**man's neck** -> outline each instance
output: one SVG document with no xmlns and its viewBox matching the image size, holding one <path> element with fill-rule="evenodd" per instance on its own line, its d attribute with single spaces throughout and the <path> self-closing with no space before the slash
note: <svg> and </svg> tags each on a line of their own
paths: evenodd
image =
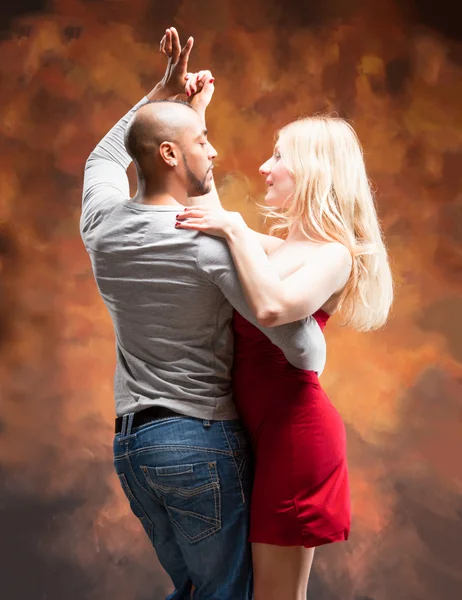
<svg viewBox="0 0 462 600">
<path fill-rule="evenodd" d="M 168 193 L 158 193 L 149 195 L 137 193 L 132 199 L 133 202 L 141 204 L 147 204 L 155 206 L 175 206 L 182 207 L 186 205 L 186 203 L 183 205 L 172 195 Z"/>
<path fill-rule="evenodd" d="M 135 195 L 131 200 L 135 203 L 157 206 L 186 206 L 188 203 L 188 196 L 187 191 L 181 183 L 173 178 L 154 172 L 149 177 L 138 171 L 137 184 L 137 191 Z"/>
</svg>

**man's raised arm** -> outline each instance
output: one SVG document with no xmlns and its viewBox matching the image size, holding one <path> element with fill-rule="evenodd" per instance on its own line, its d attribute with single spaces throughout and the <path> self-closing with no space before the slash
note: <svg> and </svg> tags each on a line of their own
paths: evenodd
<svg viewBox="0 0 462 600">
<path fill-rule="evenodd" d="M 170 28 L 162 40 L 161 45 L 165 39 L 170 46 L 170 55 L 164 77 L 151 91 L 148 95 L 135 105 L 102 139 L 88 157 L 85 167 L 82 203 L 81 231 L 85 232 L 90 226 L 98 210 L 108 203 L 112 203 L 129 198 L 129 184 L 126 171 L 131 162 L 131 158 L 126 151 L 124 140 L 125 130 L 131 118 L 138 108 L 154 99 L 162 99 L 173 98 L 184 92 L 188 61 L 193 44 L 193 39 L 189 38 L 183 49 L 181 50 L 178 34 L 174 28 Z"/>
<path fill-rule="evenodd" d="M 129 198 L 129 183 L 126 171 L 132 160 L 125 150 L 124 139 L 125 130 L 130 119 L 138 108 L 149 101 L 147 96 L 128 112 L 102 139 L 88 157 L 85 165 L 82 204 L 82 217 L 81 226 L 83 231 L 97 209 L 102 207 L 108 202 L 113 202 Z"/>
</svg>

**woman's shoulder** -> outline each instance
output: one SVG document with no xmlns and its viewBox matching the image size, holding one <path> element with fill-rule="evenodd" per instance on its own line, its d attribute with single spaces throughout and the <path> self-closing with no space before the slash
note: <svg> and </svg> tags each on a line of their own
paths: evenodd
<svg viewBox="0 0 462 600">
<path fill-rule="evenodd" d="M 339 261 L 345 262 L 351 265 L 352 261 L 352 256 L 350 251 L 347 246 L 340 242 L 326 242 L 323 244 L 324 252 L 328 255 L 334 258 L 338 258 Z"/>
<path fill-rule="evenodd" d="M 310 270 L 310 262 L 317 271 L 323 273 L 322 277 L 332 285 L 332 290 L 341 291 L 347 283 L 351 275 L 353 264 L 353 259 L 350 250 L 343 244 L 339 242 L 323 242 L 317 245 L 317 249 L 308 256 L 307 254 L 305 263 Z"/>
<path fill-rule="evenodd" d="M 326 260 L 330 262 L 332 261 L 339 264 L 339 266 L 344 265 L 352 267 L 352 256 L 350 250 L 343 243 L 335 241 L 328 241 L 310 242 L 312 241 L 306 243 L 306 254 L 307 258 L 312 259 L 316 257 L 319 260 Z"/>
</svg>

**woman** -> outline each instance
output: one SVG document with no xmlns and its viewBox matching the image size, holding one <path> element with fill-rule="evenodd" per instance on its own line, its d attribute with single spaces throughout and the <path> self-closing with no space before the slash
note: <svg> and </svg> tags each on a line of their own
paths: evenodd
<svg viewBox="0 0 462 600">
<path fill-rule="evenodd" d="M 334 312 L 341 312 L 345 324 L 362 331 L 376 329 L 386 323 L 393 296 L 392 278 L 358 139 L 351 126 L 340 118 L 310 117 L 291 122 L 280 130 L 273 155 L 260 169 L 267 186 L 266 200 L 268 214 L 278 220 L 272 228 L 286 235 L 284 239 L 262 237 L 266 254 L 262 252 L 258 240 L 239 214 L 205 206 L 189 207 L 178 218 L 177 227 L 226 238 L 249 305 L 261 325 L 272 327 L 314 315 L 322 328 Z M 292 367 L 277 348 L 257 329 L 236 313 L 234 318 L 235 338 L 235 366 L 233 376 L 236 402 L 241 416 L 252 437 L 257 460 L 251 511 L 251 533 L 255 578 L 255 600 L 304 600 L 315 546 L 348 539 L 350 520 L 349 494 L 344 426 L 339 415 L 319 385 L 317 374 Z M 194 76 L 190 76 L 190 92 L 194 93 Z"/>
</svg>

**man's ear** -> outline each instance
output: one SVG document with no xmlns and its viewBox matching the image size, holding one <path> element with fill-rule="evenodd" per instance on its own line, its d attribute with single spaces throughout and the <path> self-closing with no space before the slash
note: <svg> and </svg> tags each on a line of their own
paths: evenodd
<svg viewBox="0 0 462 600">
<path fill-rule="evenodd" d="M 159 153 L 162 160 L 169 166 L 178 166 L 178 151 L 174 144 L 170 142 L 162 142 L 159 148 Z"/>
</svg>

